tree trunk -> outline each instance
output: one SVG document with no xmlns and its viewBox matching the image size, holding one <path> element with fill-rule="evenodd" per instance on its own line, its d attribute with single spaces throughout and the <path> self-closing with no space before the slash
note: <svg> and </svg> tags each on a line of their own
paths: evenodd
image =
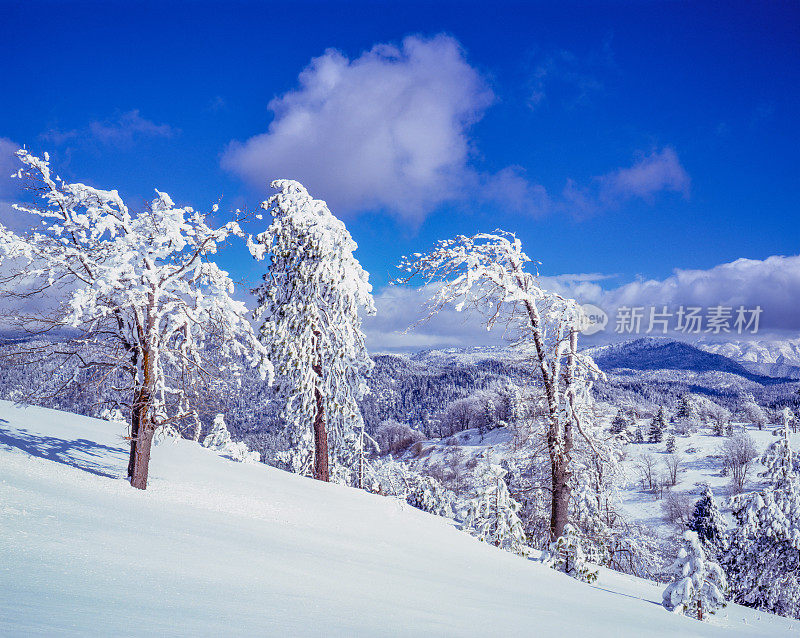
<svg viewBox="0 0 800 638">
<path fill-rule="evenodd" d="M 314 471 L 314 478 L 321 481 L 329 482 L 328 446 L 327 435 L 325 426 L 324 403 L 322 394 L 318 388 L 315 388 L 316 409 L 316 414 L 314 422 L 314 436 L 315 448 Z"/>
<path fill-rule="evenodd" d="M 568 522 L 568 513 L 570 494 L 569 477 L 569 473 L 566 460 L 556 455 L 551 457 L 552 492 L 550 526 L 551 541 L 554 541 L 563 535 L 564 528 Z"/>
<path fill-rule="evenodd" d="M 315 418 L 313 426 L 315 451 L 314 460 L 314 478 L 318 480 L 328 482 L 329 480 L 329 459 L 328 442 L 325 421 L 324 398 L 317 384 L 315 390 L 316 412 Z M 317 363 L 313 365 L 313 369 L 317 376 L 321 382 L 322 376 L 322 360 L 319 343 L 321 338 L 320 331 L 313 330 L 316 342 L 317 358 Z"/>
<path fill-rule="evenodd" d="M 131 427 L 129 460 L 127 474 L 128 478 L 131 479 L 133 475 L 134 471 L 139 423 L 141 411 L 139 407 L 138 399 L 135 399 L 131 413 Z"/>
<path fill-rule="evenodd" d="M 130 480 L 132 487 L 144 490 L 147 486 L 149 464 L 152 442 L 154 434 L 154 429 L 151 424 L 142 424 L 139 428 L 135 452 L 133 472 Z"/>
<path fill-rule="evenodd" d="M 155 429 L 149 418 L 149 412 L 150 393 L 145 387 L 136 390 L 132 413 L 131 445 L 128 468 L 128 476 L 132 486 L 139 489 L 146 489 L 152 441 Z"/>
</svg>

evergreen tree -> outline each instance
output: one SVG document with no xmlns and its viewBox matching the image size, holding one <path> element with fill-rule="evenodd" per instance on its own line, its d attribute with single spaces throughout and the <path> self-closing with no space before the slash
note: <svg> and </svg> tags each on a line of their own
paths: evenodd
<svg viewBox="0 0 800 638">
<path fill-rule="evenodd" d="M 690 394 L 686 393 L 680 397 L 675 415 L 676 419 L 684 419 L 692 421 L 696 421 L 698 418 L 697 410 L 693 402 Z"/>
<path fill-rule="evenodd" d="M 564 573 L 578 580 L 589 583 L 594 582 L 598 576 L 598 572 L 590 569 L 586 562 L 585 556 L 577 530 L 572 524 L 567 524 L 564 528 L 564 534 L 551 543 L 549 552 L 544 555 L 543 562 L 551 568 Z"/>
<path fill-rule="evenodd" d="M 766 490 L 736 496 L 731 499 L 736 526 L 732 532 L 728 550 L 723 563 L 730 578 L 735 602 L 785 616 L 800 617 L 800 494 L 800 483 L 794 469 L 794 454 L 789 444 L 788 427 L 784 427 L 782 439 L 769 446 L 762 459 L 767 468 L 764 475 L 770 482 Z"/>
<path fill-rule="evenodd" d="M 670 433 L 667 437 L 666 442 L 666 452 L 670 454 L 674 454 L 677 449 L 677 444 L 676 439 L 674 435 Z"/>
<path fill-rule="evenodd" d="M 469 506 L 465 521 L 465 527 L 481 540 L 488 542 L 498 547 L 520 554 L 524 553 L 526 540 L 522 523 L 518 515 L 521 506 L 511 497 L 504 479 L 506 472 L 501 466 L 488 462 L 483 465 L 479 478 L 482 482 L 478 495 Z"/>
<path fill-rule="evenodd" d="M 352 452 L 358 445 L 358 437 L 363 421 L 357 402 L 368 392 L 363 378 L 373 366 L 366 350 L 358 308 L 375 313 L 368 276 L 352 254 L 357 247 L 343 223 L 334 216 L 323 201 L 313 199 L 300 183 L 289 180 L 278 180 L 271 185 L 280 191 L 261 205 L 272 214 L 273 220 L 268 230 L 247 243 L 251 252 L 258 260 L 270 255 L 271 262 L 263 284 L 256 290 L 259 305 L 253 316 L 256 320 L 263 319 L 259 335 L 276 370 L 276 386 L 283 405 L 283 418 L 291 448 L 280 457 L 294 471 L 302 471 L 313 459 L 313 477 L 328 482 L 332 468 L 334 477 L 349 483 L 356 471 Z"/>
<path fill-rule="evenodd" d="M 667 426 L 666 419 L 666 414 L 663 406 L 661 406 L 657 414 L 652 421 L 649 430 L 649 442 L 654 443 L 658 443 L 662 441 Z"/>
<path fill-rule="evenodd" d="M 677 576 L 667 587 L 663 593 L 663 604 L 667 609 L 676 613 L 682 613 L 703 621 L 705 613 L 713 614 L 718 608 L 726 605 L 727 583 L 724 573 L 718 564 L 706 556 L 696 532 L 687 530 L 683 535 L 684 545 L 670 569 Z"/>
<path fill-rule="evenodd" d="M 622 408 L 619 408 L 616 414 L 611 423 L 610 430 L 611 434 L 620 434 L 627 430 L 628 425 L 628 421 L 626 417 Z"/>
<path fill-rule="evenodd" d="M 710 488 L 706 486 L 703 494 L 696 504 L 687 526 L 689 530 L 696 532 L 708 555 L 715 557 L 719 557 L 725 546 L 725 540 L 726 526 Z"/>
</svg>

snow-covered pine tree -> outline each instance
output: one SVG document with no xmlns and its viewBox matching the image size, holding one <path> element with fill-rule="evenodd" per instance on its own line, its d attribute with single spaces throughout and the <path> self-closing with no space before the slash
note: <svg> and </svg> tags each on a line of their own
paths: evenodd
<svg viewBox="0 0 800 638">
<path fill-rule="evenodd" d="M 726 605 L 727 585 L 725 574 L 715 561 L 706 556 L 696 532 L 687 530 L 683 535 L 684 545 L 680 550 L 677 559 L 668 570 L 677 576 L 663 592 L 663 605 L 670 611 L 687 615 L 702 621 L 706 613 L 713 614 L 717 609 Z"/>
<path fill-rule="evenodd" d="M 772 444 L 764 454 L 762 461 L 767 468 L 764 475 L 770 482 L 766 490 L 733 496 L 731 500 L 733 514 L 737 524 L 730 534 L 729 548 L 725 555 L 723 564 L 730 579 L 735 602 L 785 616 L 800 618 L 800 494 L 800 482 L 794 469 L 795 455 L 791 448 L 786 425 L 780 440 Z"/>
<path fill-rule="evenodd" d="M 628 421 L 625 415 L 623 408 L 619 408 L 615 416 L 612 420 L 610 427 L 610 432 L 614 434 L 620 434 L 626 431 L 628 426 Z"/>
<path fill-rule="evenodd" d="M 159 428 L 188 422 L 196 427 L 197 409 L 185 399 L 196 396 L 196 387 L 211 387 L 240 382 L 241 360 L 259 368 L 263 377 L 272 372 L 264 347 L 257 340 L 242 302 L 233 299 L 233 280 L 208 258 L 230 237 L 243 235 L 236 220 L 218 228 L 208 227 L 205 215 L 188 207 L 177 207 L 166 193 L 156 192 L 156 197 L 139 214 L 131 212 L 116 190 L 102 190 L 79 183 L 68 183 L 52 173 L 47 153 L 42 160 L 21 149 L 16 154 L 24 166 L 16 174 L 46 203 L 15 205 L 17 211 L 39 218 L 24 235 L 0 226 L 0 260 L 14 265 L 0 281 L 0 294 L 6 303 L 21 299 L 25 306 L 10 315 L 15 329 L 39 333 L 57 331 L 70 333 L 54 354 L 74 375 L 63 384 L 68 387 L 86 369 L 102 370 L 98 384 L 115 382 L 114 372 L 131 380 L 122 390 L 131 397 L 123 406 L 129 411 L 131 428 L 128 474 L 132 487 L 146 489 L 153 436 Z M 35 298 L 45 299 L 43 312 L 25 312 Z"/>
<path fill-rule="evenodd" d="M 784 417 L 779 439 L 768 446 L 761 458 L 761 463 L 765 466 L 765 471 L 759 475 L 768 480 L 770 484 L 779 489 L 783 489 L 796 479 L 798 464 L 800 464 L 800 454 L 792 450 L 789 436 L 790 420 Z"/>
<path fill-rule="evenodd" d="M 440 241 L 431 252 L 404 258 L 398 267 L 411 274 L 397 283 L 406 283 L 417 274 L 427 283 L 443 282 L 430 302 L 428 319 L 452 303 L 458 312 L 468 307 L 483 315 L 488 330 L 499 323 L 515 338 L 515 345 L 533 360 L 543 393 L 542 401 L 546 417 L 546 438 L 550 463 L 551 488 L 550 527 L 551 540 L 560 537 L 568 520 L 571 488 L 571 454 L 577 431 L 591 448 L 596 448 L 590 429 L 592 400 L 591 393 L 592 380 L 603 375 L 590 356 L 578 351 L 578 334 L 588 320 L 577 302 L 546 290 L 539 285 L 536 274 L 526 272 L 525 267 L 531 260 L 522 250 L 520 240 L 510 233 L 498 230 L 491 234 L 480 234 Z"/>
<path fill-rule="evenodd" d="M 525 553 L 526 539 L 522 523 L 518 515 L 520 506 L 510 495 L 505 480 L 506 470 L 499 465 L 487 461 L 482 465 L 477 479 L 479 483 L 478 493 L 468 508 L 464 524 L 465 528 L 478 538 L 501 548 L 520 554 Z"/>
<path fill-rule="evenodd" d="M 677 444 L 675 435 L 671 433 L 667 435 L 665 449 L 668 454 L 674 454 L 677 449 Z"/>
<path fill-rule="evenodd" d="M 684 393 L 679 399 L 677 408 L 674 416 L 679 419 L 696 420 L 698 419 L 698 413 L 692 397 L 690 393 Z"/>
<path fill-rule="evenodd" d="M 324 201 L 313 199 L 300 183 L 289 180 L 276 180 L 271 186 L 279 191 L 261 205 L 272 214 L 273 220 L 268 230 L 247 243 L 256 260 L 270 255 L 270 266 L 263 283 L 256 291 L 259 305 L 253 317 L 262 321 L 260 337 L 277 372 L 276 386 L 284 405 L 283 416 L 291 446 L 283 458 L 294 471 L 301 471 L 308 458 L 313 458 L 313 477 L 326 482 L 331 476 L 349 482 L 355 469 L 349 465 L 362 423 L 358 402 L 368 390 L 363 378 L 373 367 L 364 344 L 359 308 L 375 313 L 368 276 L 353 255 L 357 246 L 342 222 L 331 213 Z"/>
<path fill-rule="evenodd" d="M 710 487 L 706 486 L 703 494 L 700 499 L 696 502 L 694 510 L 689 520 L 688 529 L 696 533 L 708 555 L 716 559 L 721 556 L 726 544 L 726 525 Z"/>
<path fill-rule="evenodd" d="M 573 578 L 588 583 L 595 582 L 599 573 L 588 566 L 581 544 L 581 539 L 576 528 L 571 523 L 564 526 L 564 534 L 551 543 L 549 551 L 542 556 L 544 564 Z"/>
<path fill-rule="evenodd" d="M 648 433 L 649 442 L 654 443 L 658 443 L 662 441 L 667 426 L 666 419 L 666 414 L 663 406 L 660 406 L 657 414 L 653 419 L 650 425 Z"/>
</svg>

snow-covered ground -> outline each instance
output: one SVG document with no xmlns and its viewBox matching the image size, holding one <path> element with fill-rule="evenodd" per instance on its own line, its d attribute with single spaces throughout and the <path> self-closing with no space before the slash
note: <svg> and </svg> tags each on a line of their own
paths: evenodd
<svg viewBox="0 0 800 638">
<path fill-rule="evenodd" d="M 457 530 L 447 520 L 420 512 L 396 500 L 299 477 L 264 466 L 234 463 L 186 440 L 155 449 L 148 491 L 135 491 L 121 478 L 126 466 L 125 444 L 115 424 L 39 408 L 22 409 L 0 401 L 0 634 L 9 636 L 52 635 L 171 635 L 558 636 L 763 636 L 794 635 L 800 624 L 730 604 L 707 625 L 668 613 L 660 606 L 661 586 L 601 569 L 599 582 L 588 586 L 527 560 L 485 545 Z"/>
<path fill-rule="evenodd" d="M 677 484 L 669 489 L 678 494 L 685 494 L 695 501 L 701 496 L 704 484 L 710 486 L 723 512 L 730 511 L 726 501 L 732 494 L 731 477 L 722 475 L 722 461 L 719 451 L 726 437 L 712 435 L 709 427 L 704 427 L 688 436 L 676 436 L 676 453 L 681 461 Z M 664 519 L 664 499 L 642 489 L 639 466 L 642 456 L 649 455 L 655 460 L 655 475 L 660 478 L 668 472 L 665 463 L 668 457 L 665 440 L 659 443 L 632 443 L 626 446 L 626 456 L 622 463 L 626 480 L 620 496 L 624 507 L 632 519 L 644 524 L 664 535 L 676 536 L 676 528 Z M 768 446 L 777 440 L 772 434 L 776 426 L 770 425 L 761 430 L 754 426 L 740 423 L 734 426 L 738 429 L 743 428 L 753 441 L 759 456 L 753 462 L 743 491 L 762 489 L 764 482 L 758 475 L 765 470 L 759 459 Z M 789 434 L 793 449 L 800 449 L 800 434 Z M 650 420 L 642 420 L 638 423 L 646 431 Z"/>
</svg>

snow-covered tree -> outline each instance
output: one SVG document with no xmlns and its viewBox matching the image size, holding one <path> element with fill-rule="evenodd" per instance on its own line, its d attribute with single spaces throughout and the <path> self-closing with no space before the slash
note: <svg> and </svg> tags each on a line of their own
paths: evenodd
<svg viewBox="0 0 800 638">
<path fill-rule="evenodd" d="M 622 408 L 619 408 L 616 414 L 612 420 L 610 427 L 610 432 L 614 434 L 620 434 L 626 431 L 629 424 L 624 411 Z"/>
<path fill-rule="evenodd" d="M 730 536 L 730 546 L 724 561 L 735 595 L 736 602 L 782 615 L 800 617 L 800 580 L 797 575 L 800 568 L 800 479 L 796 471 L 797 454 L 791 449 L 788 424 L 784 424 L 781 439 L 769 446 L 761 459 L 767 470 L 762 474 L 770 483 L 765 490 L 732 497 L 732 509 L 737 524 Z"/>
<path fill-rule="evenodd" d="M 666 418 L 666 413 L 663 406 L 660 406 L 658 412 L 651 422 L 648 433 L 649 442 L 656 443 L 661 442 L 665 433 L 667 427 Z"/>
<path fill-rule="evenodd" d="M 405 498 L 410 505 L 424 511 L 448 518 L 453 518 L 457 509 L 455 494 L 446 488 L 431 476 L 424 475 L 416 477 L 410 481 L 410 488 Z"/>
<path fill-rule="evenodd" d="M 524 553 L 526 542 L 524 530 L 518 515 L 520 506 L 510 495 L 505 480 L 506 470 L 494 463 L 487 462 L 482 465 L 477 479 L 479 483 L 478 493 L 469 506 L 465 520 L 464 526 L 479 539 L 515 553 Z"/>
<path fill-rule="evenodd" d="M 684 393 L 679 399 L 677 408 L 674 416 L 679 419 L 695 420 L 699 417 L 697 408 L 694 402 L 694 397 L 688 393 Z"/>
<path fill-rule="evenodd" d="M 767 416 L 762 407 L 758 405 L 752 395 L 747 395 L 740 409 L 743 416 L 751 423 L 757 426 L 760 431 L 768 421 Z"/>
<path fill-rule="evenodd" d="M 800 617 L 800 508 L 796 480 L 792 479 L 789 484 L 781 488 L 771 486 L 761 492 L 738 495 L 732 498 L 733 515 L 737 523 L 730 536 L 729 548 L 725 555 L 723 563 L 731 583 L 735 602 L 785 616 Z"/>
<path fill-rule="evenodd" d="M 689 530 L 695 532 L 706 550 L 707 554 L 715 558 L 720 556 L 725 547 L 726 524 L 719 509 L 710 487 L 706 486 L 703 494 L 696 504 L 687 526 Z"/>
<path fill-rule="evenodd" d="M 259 305 L 253 317 L 262 322 L 260 336 L 277 373 L 276 386 L 284 405 L 283 418 L 291 447 L 282 458 L 295 472 L 311 465 L 315 479 L 329 481 L 332 473 L 343 481 L 351 480 L 354 469 L 350 464 L 363 422 L 358 402 L 368 390 L 363 378 L 373 367 L 364 344 L 359 308 L 375 313 L 368 276 L 353 255 L 357 247 L 343 223 L 332 214 L 324 202 L 312 198 L 304 187 L 296 181 L 277 180 L 271 186 L 279 191 L 261 205 L 273 215 L 269 229 L 248 242 L 252 254 L 258 259 L 270 256 L 270 265 L 263 284 L 256 290 Z"/>
<path fill-rule="evenodd" d="M 713 614 L 717 609 L 726 605 L 727 585 L 725 574 L 717 563 L 706 556 L 696 532 L 687 530 L 683 535 L 684 545 L 680 550 L 677 558 L 669 570 L 676 576 L 663 593 L 663 606 L 674 613 L 683 613 L 702 621 L 706 613 Z"/>
<path fill-rule="evenodd" d="M 497 230 L 494 234 L 483 234 L 440 241 L 431 252 L 404 258 L 399 267 L 410 274 L 401 282 L 406 283 L 417 274 L 427 283 L 442 282 L 430 303 L 428 318 L 453 303 L 458 312 L 468 307 L 482 314 L 489 329 L 499 324 L 503 326 L 523 353 L 532 357 L 543 392 L 543 406 L 546 417 L 546 438 L 550 460 L 551 490 L 550 532 L 552 540 L 560 537 L 568 520 L 571 488 L 572 454 L 576 432 L 580 433 L 591 447 L 595 445 L 591 431 L 591 387 L 593 379 L 602 374 L 589 356 L 578 352 L 577 341 L 579 332 L 586 324 L 585 313 L 577 302 L 546 290 L 539 285 L 537 275 L 524 270 L 530 259 L 522 250 L 521 242 L 512 234 Z"/>
<path fill-rule="evenodd" d="M 233 284 L 228 274 L 208 259 L 227 238 L 243 234 L 235 220 L 218 229 L 208 226 L 205 215 L 188 207 L 177 207 L 166 193 L 156 192 L 156 198 L 137 214 L 130 210 L 116 190 L 102 190 L 79 183 L 67 183 L 52 173 L 47 153 L 42 160 L 21 149 L 17 154 L 24 167 L 16 173 L 45 204 L 17 204 L 15 209 L 38 220 L 22 235 L 0 225 L 0 262 L 8 265 L 0 282 L 0 293 L 7 300 L 22 300 L 22 307 L 11 314 L 17 328 L 30 332 L 59 332 L 63 339 L 56 354 L 76 379 L 83 369 L 102 369 L 102 380 L 116 381 L 116 371 L 129 377 L 123 388 L 131 398 L 122 405 L 131 415 L 131 447 L 128 473 L 133 487 L 146 489 L 151 446 L 156 429 L 185 422 L 195 425 L 195 436 L 199 436 L 197 410 L 186 398 L 192 394 L 190 387 L 236 383 L 240 373 L 239 362 L 245 359 L 267 376 L 272 370 L 249 322 L 244 304 L 232 298 Z M 26 312 L 33 304 L 38 310 Z"/>
<path fill-rule="evenodd" d="M 213 422 L 211 432 L 207 435 L 203 441 L 203 446 L 213 450 L 220 454 L 228 456 L 236 461 L 247 463 L 256 463 L 260 461 L 260 453 L 256 451 L 251 451 L 244 442 L 238 441 L 233 441 L 226 425 L 223 414 L 217 414 Z"/>
<path fill-rule="evenodd" d="M 581 539 L 575 527 L 570 524 L 564 526 L 563 535 L 551 543 L 550 549 L 543 557 L 544 564 L 571 577 L 581 581 L 590 583 L 595 581 L 599 573 L 588 566 L 584 552 L 581 545 Z"/>
<path fill-rule="evenodd" d="M 759 475 L 768 480 L 770 484 L 780 489 L 787 487 L 791 483 L 796 481 L 798 464 L 800 464 L 800 454 L 792 450 L 789 435 L 790 420 L 784 418 L 779 440 L 769 445 L 760 459 L 766 470 Z"/>
</svg>

